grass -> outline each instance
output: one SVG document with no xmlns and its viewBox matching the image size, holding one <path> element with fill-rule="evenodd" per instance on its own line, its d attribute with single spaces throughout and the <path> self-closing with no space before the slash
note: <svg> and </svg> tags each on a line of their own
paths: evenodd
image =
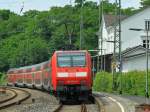
<svg viewBox="0 0 150 112">
<path fill-rule="evenodd" d="M 115 77 L 115 88 L 113 88 L 113 77 L 111 73 L 104 72 L 100 72 L 96 74 L 96 76 L 94 80 L 94 83 L 93 90 L 98 91 L 113 93 L 115 92 L 119 93 L 120 90 L 122 90 L 123 94 L 130 95 L 135 95 L 144 96 L 145 94 L 145 72 L 143 71 L 133 71 L 126 73 L 122 73 L 122 75 L 118 74 L 120 73 L 114 75 Z M 150 88 L 150 81 L 149 82 L 149 86 Z M 150 89 L 149 88 L 149 93 L 150 93 Z M 150 79 L 150 75 L 149 75 L 149 79 Z M 148 73 L 150 74 L 150 72 Z"/>
</svg>

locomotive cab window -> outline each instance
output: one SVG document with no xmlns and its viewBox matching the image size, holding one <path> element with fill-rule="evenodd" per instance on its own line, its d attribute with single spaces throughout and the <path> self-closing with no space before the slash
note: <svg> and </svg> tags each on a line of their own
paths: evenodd
<svg viewBox="0 0 150 112">
<path fill-rule="evenodd" d="M 83 67 L 86 65 L 86 60 L 85 53 L 59 53 L 57 57 L 57 62 L 59 67 L 80 67 L 78 66 Z"/>
</svg>

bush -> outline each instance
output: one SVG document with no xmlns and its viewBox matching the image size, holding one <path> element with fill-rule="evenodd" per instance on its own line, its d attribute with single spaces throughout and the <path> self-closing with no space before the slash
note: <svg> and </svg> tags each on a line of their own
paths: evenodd
<svg viewBox="0 0 150 112">
<path fill-rule="evenodd" d="M 6 75 L 5 74 L 0 72 L 0 85 L 2 85 L 6 84 Z"/>
<path fill-rule="evenodd" d="M 97 73 L 95 78 L 94 83 L 93 89 L 96 91 L 101 91 L 112 92 L 112 75 L 110 73 L 104 72 L 100 72 L 98 73 Z"/>
<path fill-rule="evenodd" d="M 94 83 L 93 89 L 96 91 L 111 92 L 118 92 L 118 94 L 121 89 L 122 86 L 122 90 L 123 94 L 132 95 L 137 95 L 144 96 L 145 94 L 145 72 L 143 71 L 132 71 L 127 73 L 122 73 L 122 75 L 121 75 L 118 73 L 114 75 L 115 77 L 115 87 L 116 88 L 112 89 L 113 88 L 112 81 L 113 83 L 112 78 L 113 78 L 111 73 L 103 72 L 101 72 L 97 73 L 95 78 Z M 149 86 L 150 88 L 150 81 L 149 82 Z M 150 76 L 150 75 L 147 77 L 149 77 L 150 80 Z M 149 88 L 149 93 L 150 93 L 150 89 Z M 150 74 L 150 72 L 148 73 Z"/>
</svg>

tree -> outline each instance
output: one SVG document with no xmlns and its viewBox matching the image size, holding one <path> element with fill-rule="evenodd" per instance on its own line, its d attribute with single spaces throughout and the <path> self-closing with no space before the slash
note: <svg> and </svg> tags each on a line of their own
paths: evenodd
<svg viewBox="0 0 150 112">
<path fill-rule="evenodd" d="M 39 11 L 35 10 L 30 10 L 26 12 L 25 11 L 24 16 L 29 18 L 33 18 L 40 13 Z"/>
<path fill-rule="evenodd" d="M 10 11 L 8 10 L 0 10 L 0 20 L 8 20 L 9 19 Z"/>
<path fill-rule="evenodd" d="M 70 44 L 69 39 L 68 33 L 66 29 L 71 33 L 73 28 L 74 30 L 72 37 L 72 46 L 75 46 L 75 48 L 79 48 L 80 44 L 80 35 L 81 5 L 84 1 L 83 14 L 83 49 L 96 49 L 98 40 L 96 33 L 99 28 L 98 22 L 99 24 L 99 6 L 96 2 L 83 0 L 75 0 L 75 6 L 67 5 L 63 7 L 53 7 L 48 11 L 41 11 L 31 10 L 26 12 L 21 16 L 7 10 L 0 10 L 0 71 L 6 71 L 12 67 L 17 67 L 30 65 L 35 64 L 48 60 L 51 55 L 53 54 L 54 50 L 61 50 Z M 105 14 L 114 14 L 115 10 L 115 4 L 111 3 L 107 0 L 103 1 L 104 6 L 103 6 Z M 135 10 L 131 8 L 122 9 L 122 14 L 131 15 Z M 67 28 L 64 26 L 67 25 Z"/>
<path fill-rule="evenodd" d="M 87 0 L 75 0 L 75 3 L 79 6 L 80 6 Z"/>
<path fill-rule="evenodd" d="M 26 18 L 16 15 L 12 14 L 14 15 L 9 15 L 9 18 L 6 22 L 6 20 L 2 22 L 1 21 L 0 30 L 0 40 L 3 39 L 4 39 L 12 35 L 13 35 L 24 32 L 25 28 L 25 26 Z"/>
<path fill-rule="evenodd" d="M 116 7 L 114 3 L 110 3 L 108 0 L 104 0 L 106 1 L 103 1 L 103 9 L 104 13 L 109 14 L 115 14 L 115 9 Z M 102 4 L 102 3 L 101 2 L 101 4 Z"/>
<path fill-rule="evenodd" d="M 132 7 L 128 7 L 130 8 L 122 9 L 121 10 L 122 15 L 132 15 L 138 11 L 139 10 L 136 10 Z"/>
<path fill-rule="evenodd" d="M 141 0 L 141 3 L 142 7 L 146 7 L 150 6 L 150 0 Z"/>
<path fill-rule="evenodd" d="M 48 46 L 45 40 L 44 40 L 39 37 L 33 37 L 32 35 L 22 34 L 15 35 L 3 40 L 3 41 L 0 42 L 0 69 L 1 71 L 6 70 L 8 70 L 10 68 L 14 68 L 24 66 L 35 64 L 48 60 L 49 59 L 48 55 L 49 56 Z"/>
</svg>

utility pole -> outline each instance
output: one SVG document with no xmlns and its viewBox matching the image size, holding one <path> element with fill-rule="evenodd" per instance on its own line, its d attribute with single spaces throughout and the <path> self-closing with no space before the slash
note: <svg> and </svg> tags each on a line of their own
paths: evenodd
<svg viewBox="0 0 150 112">
<path fill-rule="evenodd" d="M 101 19 L 100 20 L 101 16 L 100 17 L 101 10 L 100 6 L 101 4 L 101 0 L 99 0 L 99 25 L 98 38 L 98 46 L 97 59 L 97 72 L 99 72 L 99 68 L 100 66 L 99 62 L 100 56 L 99 58 L 100 48 L 100 31 Z"/>
<path fill-rule="evenodd" d="M 114 42 L 113 58 L 113 60 L 112 58 L 113 62 L 112 66 L 113 64 L 112 70 L 113 68 L 112 72 L 113 76 L 113 88 L 114 90 L 116 85 L 115 82 L 116 84 L 115 79 L 116 65 L 117 58 L 116 60 L 116 55 L 118 51 L 119 55 L 118 57 L 119 65 L 119 71 L 121 76 L 119 77 L 121 77 L 120 84 L 120 94 L 122 94 L 122 61 L 121 50 L 122 46 L 121 43 L 122 45 L 121 40 L 121 0 L 115 0 L 116 7 L 115 11 L 115 15 L 116 21 L 114 25 L 114 39 L 113 44 Z"/>
<path fill-rule="evenodd" d="M 122 56 L 121 52 L 122 48 L 121 50 L 122 46 L 121 33 L 121 0 L 119 0 L 119 65 L 120 79 L 120 94 L 122 94 Z"/>
<path fill-rule="evenodd" d="M 146 53 L 145 51 L 146 59 L 146 68 L 145 81 L 145 97 L 148 98 L 149 98 L 149 90 L 148 81 L 149 83 L 148 76 L 148 72 L 149 64 L 148 66 L 149 62 L 149 59 L 148 61 L 149 55 L 149 51 L 150 43 L 149 45 L 150 41 L 149 37 L 150 25 L 150 19 L 145 19 L 145 29 L 135 28 L 131 28 L 128 30 L 138 31 L 142 31 L 146 32 Z"/>
<path fill-rule="evenodd" d="M 104 62 L 104 65 L 103 63 L 104 67 L 103 70 L 106 71 L 106 65 L 105 67 L 106 63 L 106 58 L 105 53 L 106 55 L 106 49 L 103 49 L 104 53 L 104 60 L 103 58 Z"/>
<path fill-rule="evenodd" d="M 99 26 L 98 39 L 98 47 L 99 51 L 96 53 L 98 53 L 97 56 L 98 54 L 97 59 L 97 71 L 99 71 L 99 68 L 102 72 L 103 68 L 103 33 L 102 35 L 103 31 L 103 0 L 99 0 Z M 101 55 L 101 58 L 98 56 Z M 100 59 L 100 63 L 99 61 Z"/>
<path fill-rule="evenodd" d="M 82 43 L 83 39 L 83 3 L 84 5 L 83 0 L 81 0 L 82 4 L 81 2 L 81 7 L 80 20 L 80 50 L 81 50 L 83 46 L 82 45 L 83 41 Z"/>
<path fill-rule="evenodd" d="M 93 68 L 92 66 L 93 75 L 94 77 L 95 71 L 95 61 L 93 56 Z"/>
<path fill-rule="evenodd" d="M 149 49 L 150 45 L 149 47 L 149 42 L 150 40 L 148 38 L 148 33 L 150 30 L 150 20 L 145 20 L 145 24 L 146 38 L 146 98 L 149 98 L 149 94 L 148 90 L 149 92 L 148 81 L 148 66 L 149 68 L 148 63 L 149 63 L 148 59 L 149 55 L 148 53 Z"/>
<path fill-rule="evenodd" d="M 103 59 L 103 29 L 104 23 L 103 25 L 104 20 L 103 13 L 103 0 L 101 2 L 101 17 L 100 21 L 101 19 L 100 28 L 100 35 L 99 33 L 100 37 L 101 47 L 100 45 L 101 49 L 100 47 L 101 54 L 101 71 L 103 71 L 103 62 L 104 64 Z"/>
</svg>

